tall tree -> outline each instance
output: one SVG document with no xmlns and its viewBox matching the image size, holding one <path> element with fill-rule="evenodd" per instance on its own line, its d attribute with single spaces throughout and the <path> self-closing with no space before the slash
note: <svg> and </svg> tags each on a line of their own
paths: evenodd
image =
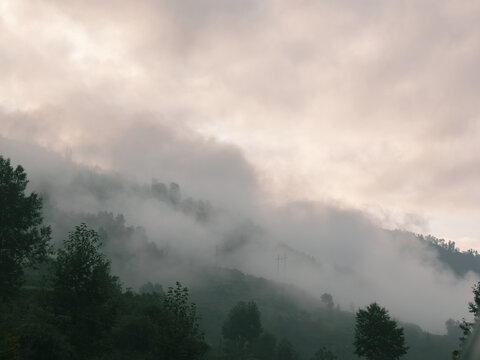
<svg viewBox="0 0 480 360">
<path fill-rule="evenodd" d="M 54 306 L 57 316 L 64 319 L 65 329 L 80 359 L 93 357 L 102 352 L 107 345 L 107 337 L 114 323 L 116 314 L 117 300 L 120 293 L 120 288 L 117 278 L 110 275 L 110 263 L 99 249 L 101 245 L 97 233 L 83 223 L 72 232 L 65 241 L 63 249 L 58 250 L 54 268 L 53 287 Z"/>
<path fill-rule="evenodd" d="M 386 309 L 381 307 L 376 303 L 372 303 L 365 310 L 361 309 L 356 313 L 355 338 L 354 337 L 355 354 L 361 357 L 365 357 L 369 360 L 388 360 L 399 359 L 402 355 L 406 354 L 408 349 L 405 345 L 404 333 L 403 328 L 398 327 L 396 321 L 391 319 Z"/>
<path fill-rule="evenodd" d="M 28 182 L 26 174 L 21 166 L 11 167 L 10 159 L 6 159 L 0 156 L 0 300 L 5 301 L 11 299 L 22 283 L 24 266 L 33 265 L 43 260 L 48 253 L 51 230 L 48 226 L 42 226 L 43 220 L 41 212 L 42 208 L 42 199 L 35 193 L 25 194 Z"/>
</svg>

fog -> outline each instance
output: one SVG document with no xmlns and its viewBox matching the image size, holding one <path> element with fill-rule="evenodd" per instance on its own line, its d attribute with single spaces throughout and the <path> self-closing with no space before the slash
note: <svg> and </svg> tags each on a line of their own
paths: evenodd
<svg viewBox="0 0 480 360">
<path fill-rule="evenodd" d="M 389 309 L 392 315 L 405 322 L 415 323 L 432 332 L 445 333 L 445 321 L 449 318 L 459 319 L 467 315 L 467 303 L 471 297 L 471 287 L 479 277 L 470 273 L 460 279 L 437 260 L 435 252 L 424 247 L 411 233 L 384 231 L 370 216 L 337 203 L 301 202 L 278 204 L 268 201 L 255 180 L 255 175 L 238 150 L 210 141 L 197 142 L 178 138 L 168 139 L 169 133 L 157 128 L 151 130 L 136 150 L 129 143 L 121 150 L 115 141 L 111 150 L 118 158 L 115 163 L 128 159 L 116 172 L 73 162 L 66 156 L 23 142 L 0 139 L 0 153 L 25 168 L 30 180 L 30 188 L 44 196 L 46 221 L 52 225 L 57 244 L 82 220 L 95 227 L 109 223 L 112 235 L 123 239 L 106 241 L 105 252 L 112 260 L 112 271 L 122 279 L 124 286 L 136 288 L 147 280 L 168 283 L 182 279 L 187 285 L 198 278 L 198 268 L 218 266 L 229 268 L 283 283 L 292 284 L 318 298 L 327 291 L 343 309 L 352 310 L 376 301 Z M 156 147 L 154 155 L 144 154 L 144 149 L 152 149 L 160 141 L 167 144 L 174 142 L 180 148 L 174 151 L 168 146 Z M 208 176 L 204 166 L 191 166 L 193 157 L 210 166 Z M 187 180 L 185 189 L 178 179 Z M 115 234 L 115 230 L 126 229 L 130 230 Z M 161 132 L 163 136 L 157 139 L 154 135 Z M 129 135 L 144 131 L 140 128 Z"/>
<path fill-rule="evenodd" d="M 143 281 L 191 281 L 200 267 L 221 266 L 295 285 L 317 297 L 327 291 L 343 309 L 356 309 L 376 300 L 402 321 L 417 323 L 429 331 L 442 333 L 446 319 L 466 317 L 471 288 L 479 276 L 470 273 L 459 279 L 407 230 L 455 240 L 464 248 L 480 246 L 479 217 L 480 186 L 480 123 L 479 119 L 480 5 L 473 1 L 424 0 L 406 1 L 290 1 L 168 0 L 126 1 L 4 0 L 0 7 L 0 154 L 25 167 L 31 188 L 44 196 L 46 220 L 52 225 L 57 243 L 80 221 L 110 229 L 118 239 L 105 242 L 105 251 L 112 259 L 112 269 L 127 286 L 138 287 Z"/>
</svg>

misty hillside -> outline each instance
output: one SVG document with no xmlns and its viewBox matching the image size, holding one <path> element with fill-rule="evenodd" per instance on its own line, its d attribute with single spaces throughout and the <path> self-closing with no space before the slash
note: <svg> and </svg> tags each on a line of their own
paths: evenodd
<svg viewBox="0 0 480 360">
<path fill-rule="evenodd" d="M 455 242 L 451 241 L 447 241 L 444 239 L 439 239 L 430 235 L 425 236 L 421 235 L 417 235 L 418 239 L 434 249 L 438 254 L 439 260 L 446 264 L 459 276 L 463 276 L 470 271 L 480 275 L 480 255 L 477 250 L 471 249 L 462 251 L 455 246 Z"/>
<path fill-rule="evenodd" d="M 228 207 L 190 195 L 178 183 L 156 180 L 144 183 L 117 173 L 86 167 L 54 154 L 35 148 L 35 154 L 27 149 L 24 159 L 30 182 L 30 189 L 42 195 L 45 222 L 51 225 L 54 244 L 57 248 L 77 224 L 84 223 L 98 232 L 102 243 L 102 250 L 111 261 L 112 273 L 119 277 L 124 287 L 136 290 L 148 282 L 160 284 L 165 288 L 179 281 L 188 286 L 201 316 L 201 324 L 209 344 L 216 348 L 222 347 L 221 326 L 230 309 L 239 301 L 256 301 L 261 312 L 264 328 L 279 338 L 289 339 L 300 354 L 307 358 L 321 345 L 334 350 L 346 359 L 354 359 L 352 352 L 354 311 L 372 301 L 378 301 L 390 309 L 394 317 L 404 324 L 409 352 L 405 359 L 448 359 L 458 342 L 458 332 L 450 319 L 460 319 L 448 297 L 469 297 L 469 291 L 454 291 L 470 288 L 478 268 L 478 255 L 470 252 L 464 253 L 438 239 L 402 231 L 386 231 L 355 210 L 337 208 L 329 205 L 299 203 L 277 208 L 272 207 L 241 209 L 234 202 Z M 321 294 L 333 296 L 334 306 L 327 308 L 321 299 Z M 33 272 L 27 285 L 34 286 L 36 276 Z M 447 294 L 442 303 L 434 294 Z M 467 257 L 473 261 L 459 265 Z M 409 279 L 414 275 L 418 280 L 414 283 Z M 427 305 L 436 300 L 435 307 Z M 462 314 L 465 306 L 460 302 Z M 19 144 L 7 144 L 14 148 Z"/>
<path fill-rule="evenodd" d="M 0 360 L 325 360 L 354 359 L 460 360 L 468 354 L 475 323 L 480 323 L 480 109 L 480 1 L 421 0 L 405 1 L 158 0 L 132 1 L 0 0 L 0 337 Z"/>
</svg>

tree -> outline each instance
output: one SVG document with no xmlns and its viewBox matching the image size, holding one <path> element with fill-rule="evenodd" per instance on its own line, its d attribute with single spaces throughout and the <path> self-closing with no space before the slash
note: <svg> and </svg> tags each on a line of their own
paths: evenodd
<svg viewBox="0 0 480 360">
<path fill-rule="evenodd" d="M 467 321 L 463 318 L 459 326 L 464 335 L 460 337 L 460 348 L 452 353 L 453 359 L 458 359 L 462 351 L 463 346 L 464 346 L 471 334 L 474 326 L 478 321 L 480 317 L 480 281 L 472 287 L 474 298 L 473 302 L 468 302 L 468 311 L 475 317 L 471 323 Z"/>
<path fill-rule="evenodd" d="M 196 305 L 188 301 L 189 296 L 188 289 L 177 282 L 175 288 L 169 287 L 167 292 L 163 298 L 164 322 L 165 320 L 164 334 L 161 339 L 160 344 L 162 351 L 160 358 L 168 360 L 190 360 L 201 359 L 207 352 L 209 347 L 204 341 L 203 333 L 199 330 L 198 317 L 196 313 Z"/>
<path fill-rule="evenodd" d="M 222 333 L 225 339 L 227 339 L 227 351 L 231 353 L 235 357 L 243 359 L 250 350 L 252 343 L 258 338 L 262 331 L 259 309 L 254 301 L 247 303 L 240 301 L 231 309 L 222 327 Z"/>
<path fill-rule="evenodd" d="M 65 241 L 63 249 L 58 250 L 54 266 L 53 283 L 53 301 L 55 313 L 62 323 L 79 358 L 90 358 L 102 352 L 108 344 L 106 340 L 115 321 L 117 302 L 120 292 L 120 286 L 116 277 L 110 276 L 110 261 L 98 250 L 101 246 L 98 235 L 94 230 L 88 228 L 86 224 L 82 223 L 71 232 Z"/>
<path fill-rule="evenodd" d="M 354 345 L 355 349 L 354 353 L 360 357 L 364 357 L 370 360 L 386 360 L 399 359 L 402 355 L 406 354 L 408 349 L 405 345 L 404 333 L 403 328 L 398 327 L 396 321 L 391 319 L 386 309 L 381 307 L 376 303 L 372 303 L 365 310 L 361 309 L 356 313 L 356 320 Z"/>
<path fill-rule="evenodd" d="M 48 253 L 51 230 L 48 226 L 42 226 L 43 220 L 41 212 L 42 208 L 42 200 L 36 193 L 24 194 L 28 183 L 27 176 L 22 167 L 18 166 L 14 169 L 10 163 L 10 159 L 5 159 L 0 155 L 0 300 L 5 301 L 11 299 L 19 288 L 23 277 L 23 270 L 25 266 L 31 266 L 45 259 Z"/>
<path fill-rule="evenodd" d="M 279 343 L 277 349 L 277 359 L 280 360 L 297 360 L 299 357 L 297 353 L 290 342 L 291 341 L 285 340 L 287 339 L 282 339 Z"/>
<path fill-rule="evenodd" d="M 328 293 L 324 293 L 321 297 L 321 300 L 323 304 L 324 304 L 326 308 L 330 310 L 333 309 L 334 305 L 333 299 L 332 295 Z"/>
<path fill-rule="evenodd" d="M 314 360 L 337 360 L 338 358 L 336 355 L 325 347 L 322 347 L 315 353 L 313 358 L 311 359 Z"/>
<path fill-rule="evenodd" d="M 135 294 L 128 291 L 123 295 L 125 308 L 121 310 L 121 318 L 114 336 L 114 341 L 118 352 L 112 354 L 112 359 L 153 359 L 176 360 L 194 360 L 203 359 L 209 348 L 199 327 L 195 304 L 188 302 L 188 289 L 177 282 L 176 287 L 169 287 L 168 292 L 164 294 L 153 292 L 141 294 Z"/>
<path fill-rule="evenodd" d="M 222 330 L 223 335 L 226 339 L 233 340 L 240 340 L 243 342 L 250 342 L 257 338 L 262 331 L 262 329 L 259 310 L 255 302 L 252 301 L 247 303 L 240 301 L 230 311 L 223 325 Z"/>
</svg>

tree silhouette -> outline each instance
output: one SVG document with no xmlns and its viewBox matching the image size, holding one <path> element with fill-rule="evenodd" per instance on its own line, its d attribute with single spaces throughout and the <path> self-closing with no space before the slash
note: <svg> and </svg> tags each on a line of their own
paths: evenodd
<svg viewBox="0 0 480 360">
<path fill-rule="evenodd" d="M 246 354 L 251 351 L 251 346 L 256 339 L 260 336 L 262 329 L 259 310 L 255 302 L 250 302 L 246 303 L 241 301 L 236 304 L 230 311 L 222 327 L 222 332 L 225 339 L 227 339 L 227 351 L 232 353 L 232 355 L 241 359 L 245 358 Z"/>
<path fill-rule="evenodd" d="M 21 166 L 12 167 L 9 160 L 0 156 L 0 300 L 5 301 L 11 299 L 21 285 L 24 266 L 34 265 L 44 259 L 48 253 L 51 230 L 48 226 L 42 226 L 43 219 L 41 214 L 42 204 L 41 198 L 33 191 L 28 197 L 25 193 L 28 182 L 26 174 Z"/>
<path fill-rule="evenodd" d="M 64 242 L 64 248 L 58 251 L 54 267 L 53 284 L 53 293 L 55 312 L 59 319 L 63 318 L 64 328 L 70 338 L 71 343 L 81 358 L 90 358 L 101 352 L 107 345 L 105 341 L 115 321 L 117 302 L 120 292 L 120 288 L 117 278 L 110 275 L 110 262 L 99 250 L 101 245 L 97 233 L 82 222 L 69 236 Z"/>
<path fill-rule="evenodd" d="M 402 355 L 406 354 L 408 349 L 405 345 L 403 328 L 398 327 L 396 321 L 391 319 L 386 309 L 381 307 L 376 303 L 372 303 L 365 310 L 361 309 L 356 313 L 355 338 L 354 343 L 355 349 L 354 353 L 360 357 L 364 357 L 370 360 L 386 360 L 399 359 Z"/>
</svg>

